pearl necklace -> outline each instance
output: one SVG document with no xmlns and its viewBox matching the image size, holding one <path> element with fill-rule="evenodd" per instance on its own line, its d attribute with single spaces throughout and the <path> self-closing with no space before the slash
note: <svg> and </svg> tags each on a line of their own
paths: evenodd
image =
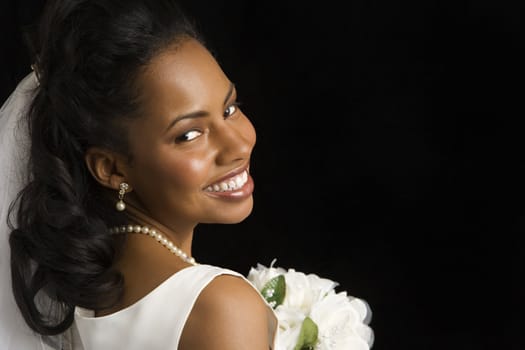
<svg viewBox="0 0 525 350">
<path fill-rule="evenodd" d="M 165 247 L 184 261 L 192 265 L 196 265 L 198 264 L 193 257 L 189 256 L 174 244 L 162 234 L 154 229 L 146 226 L 134 225 L 122 225 L 124 226 L 110 228 L 109 232 L 113 234 L 128 233 L 140 233 L 148 235 L 154 238 Z"/>
</svg>

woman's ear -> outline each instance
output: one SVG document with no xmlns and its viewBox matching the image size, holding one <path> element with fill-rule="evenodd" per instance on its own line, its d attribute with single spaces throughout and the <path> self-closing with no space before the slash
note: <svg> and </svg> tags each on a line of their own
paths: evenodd
<svg viewBox="0 0 525 350">
<path fill-rule="evenodd" d="M 125 166 L 124 156 L 121 155 L 113 151 L 97 147 L 91 147 L 86 151 L 85 158 L 86 165 L 94 179 L 103 186 L 111 189 L 118 190 L 121 183 L 126 181 Z"/>
</svg>

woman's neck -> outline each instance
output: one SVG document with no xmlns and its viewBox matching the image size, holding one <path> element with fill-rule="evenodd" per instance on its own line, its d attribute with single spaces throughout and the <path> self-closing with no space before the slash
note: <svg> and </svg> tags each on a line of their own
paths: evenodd
<svg viewBox="0 0 525 350">
<path fill-rule="evenodd" d="M 122 252 L 114 267 L 124 275 L 125 284 L 124 293 L 120 303 L 110 309 L 97 311 L 96 316 L 107 315 L 127 307 L 138 301 L 175 273 L 185 268 L 194 265 L 185 261 L 171 252 L 168 248 L 149 235 L 131 232 L 126 234 L 126 241 Z M 184 234 L 177 233 L 161 223 L 130 202 L 126 202 L 125 213 L 130 221 L 126 224 L 145 226 L 155 230 L 168 238 L 188 255 L 191 256 L 191 248 L 192 232 Z"/>
<path fill-rule="evenodd" d="M 155 219 L 150 215 L 145 213 L 145 212 L 131 202 L 126 204 L 126 214 L 130 220 L 130 224 L 135 224 L 148 227 L 153 228 L 159 231 L 187 254 L 191 256 L 192 241 L 193 235 L 193 231 L 187 232 L 177 232 Z"/>
</svg>

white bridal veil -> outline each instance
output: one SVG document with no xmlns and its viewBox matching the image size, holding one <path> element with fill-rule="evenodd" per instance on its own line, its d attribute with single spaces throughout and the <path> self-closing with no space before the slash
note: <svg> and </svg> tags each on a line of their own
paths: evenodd
<svg viewBox="0 0 525 350">
<path fill-rule="evenodd" d="M 14 299 L 11 288 L 10 253 L 8 238 L 10 231 L 6 221 L 10 204 L 24 185 L 26 180 L 26 167 L 29 145 L 27 125 L 24 121 L 20 122 L 31 102 L 34 90 L 38 85 L 36 75 L 32 72 L 21 81 L 0 109 L 0 350 L 23 350 L 46 349 L 41 337 L 33 332 L 24 321 Z"/>
</svg>

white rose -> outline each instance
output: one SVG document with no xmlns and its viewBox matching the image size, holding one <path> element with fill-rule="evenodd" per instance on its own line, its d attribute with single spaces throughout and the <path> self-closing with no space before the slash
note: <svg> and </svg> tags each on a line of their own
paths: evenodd
<svg viewBox="0 0 525 350">
<path fill-rule="evenodd" d="M 276 268 L 272 266 L 273 261 L 269 268 L 261 264 L 257 264 L 257 266 L 251 268 L 246 278 L 257 288 L 257 290 L 261 291 L 265 284 L 270 280 L 275 277 L 279 275 L 283 275 L 287 272 L 282 268 Z"/>
<path fill-rule="evenodd" d="M 370 319 L 370 312 L 366 303 L 360 299 L 348 297 L 345 291 L 335 294 L 329 294 L 328 296 L 312 306 L 310 316 L 314 322 L 318 325 L 319 335 L 319 341 L 318 350 L 330 349 L 333 350 L 344 350 L 348 349 L 357 350 L 368 350 L 371 346 L 373 342 L 373 334 L 370 328 L 365 322 Z"/>
</svg>

